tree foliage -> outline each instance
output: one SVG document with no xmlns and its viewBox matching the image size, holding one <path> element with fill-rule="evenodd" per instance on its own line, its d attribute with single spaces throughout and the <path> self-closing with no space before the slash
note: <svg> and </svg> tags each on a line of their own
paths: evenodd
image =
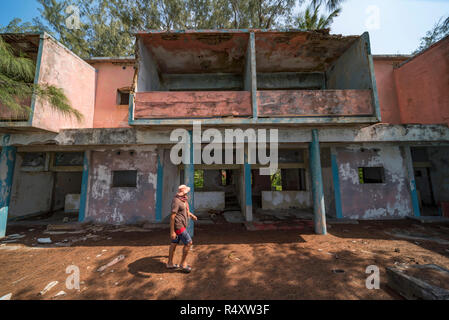
<svg viewBox="0 0 449 320">
<path fill-rule="evenodd" d="M 13 47 L 4 41 L 0 35 L 0 103 L 1 107 L 11 110 L 13 115 L 23 114 L 25 112 L 30 112 L 29 99 L 33 94 L 38 98 L 48 101 L 51 107 L 66 116 L 73 116 L 80 121 L 83 116 L 78 110 L 72 108 L 68 100 L 61 89 L 56 87 L 44 84 L 34 84 L 34 79 L 36 67 L 34 61 L 21 52 L 13 49 Z"/>
<path fill-rule="evenodd" d="M 32 23 L 22 23 L 19 19 L 13 20 L 7 28 L 12 31 L 31 30 L 45 30 L 75 53 L 83 58 L 88 58 L 94 56 L 125 56 L 133 54 L 134 33 L 138 31 L 153 30 L 192 29 L 233 29 L 256 28 L 268 29 L 289 27 L 305 29 L 328 28 L 341 9 L 340 5 L 345 0 L 37 0 L 41 6 L 40 11 L 41 17 L 34 19 Z M 301 14 L 294 17 L 294 11 L 303 3 L 308 3 L 307 10 Z M 330 14 L 326 16 L 320 15 L 320 10 L 329 10 Z"/>
<path fill-rule="evenodd" d="M 13 18 L 15 19 L 11 20 L 9 24 L 4 27 L 0 27 L 0 33 L 39 33 L 42 29 L 37 25 L 31 22 L 22 22 L 22 19 L 18 18 Z"/>
<path fill-rule="evenodd" d="M 449 35 L 449 16 L 445 18 L 443 17 L 439 19 L 439 20 L 430 31 L 427 32 L 425 36 L 421 38 L 421 41 L 419 47 L 412 54 L 416 54 L 426 49 L 436 42 L 440 40 Z"/>
<path fill-rule="evenodd" d="M 308 6 L 302 11 L 294 17 L 294 26 L 301 29 L 308 30 L 314 30 L 325 29 L 329 28 L 335 18 L 341 13 L 341 9 L 340 5 L 343 0 L 332 0 L 328 1 L 318 0 L 312 0 Z M 323 15 L 322 11 L 322 6 L 324 3 L 327 10 Z"/>
</svg>

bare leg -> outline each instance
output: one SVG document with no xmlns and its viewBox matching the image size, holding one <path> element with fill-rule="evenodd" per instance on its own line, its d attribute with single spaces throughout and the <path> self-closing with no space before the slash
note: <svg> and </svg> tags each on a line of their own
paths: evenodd
<svg viewBox="0 0 449 320">
<path fill-rule="evenodd" d="M 183 250 L 182 260 L 180 266 L 182 267 L 180 268 L 185 268 L 187 266 L 186 259 L 191 246 L 192 246 L 192 242 L 188 243 L 190 244 L 184 245 Z"/>
<path fill-rule="evenodd" d="M 173 258 L 177 245 L 176 243 L 171 243 L 169 250 L 169 254 L 167 266 L 169 267 L 173 266 Z"/>
</svg>

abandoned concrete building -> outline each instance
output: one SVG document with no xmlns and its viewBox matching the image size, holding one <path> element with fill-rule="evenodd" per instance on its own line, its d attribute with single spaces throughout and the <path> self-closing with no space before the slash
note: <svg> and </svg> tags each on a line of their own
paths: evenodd
<svg viewBox="0 0 449 320">
<path fill-rule="evenodd" d="M 129 224 L 141 222 L 166 222 L 170 212 L 170 204 L 179 184 L 184 183 L 192 187 L 191 207 L 195 213 L 234 212 L 237 220 L 256 221 L 266 216 L 289 216 L 314 218 L 316 233 L 326 233 L 325 219 L 393 219 L 422 216 L 448 216 L 449 209 L 449 37 L 445 38 L 416 56 L 393 55 L 372 55 L 368 32 L 358 36 L 331 35 L 325 32 L 260 30 L 238 30 L 152 31 L 136 34 L 136 55 L 131 57 L 81 59 L 46 34 L 1 34 L 7 42 L 29 54 L 37 64 L 35 82 L 53 84 L 63 89 L 72 105 L 85 116 L 81 122 L 62 116 L 50 108 L 46 102 L 30 97 L 31 114 L 13 114 L 0 106 L 0 138 L 1 144 L 0 175 L 0 230 L 4 234 L 7 222 L 51 212 L 72 212 L 78 221 L 114 224 Z M 278 129 L 279 159 L 277 177 L 259 174 L 260 165 L 246 162 L 233 164 L 173 164 L 170 158 L 171 132 L 179 127 L 192 131 L 193 122 L 199 120 L 203 130 L 214 128 L 219 130 L 256 128 Z"/>
</svg>

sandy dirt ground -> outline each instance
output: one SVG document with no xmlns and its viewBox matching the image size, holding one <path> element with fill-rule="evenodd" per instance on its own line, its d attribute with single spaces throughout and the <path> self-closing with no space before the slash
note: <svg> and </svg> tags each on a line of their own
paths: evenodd
<svg viewBox="0 0 449 320">
<path fill-rule="evenodd" d="M 423 224 L 408 220 L 386 222 L 382 221 L 362 222 L 358 224 L 331 224 L 326 236 L 315 235 L 310 226 L 297 230 L 278 230 L 248 231 L 243 224 L 217 224 L 196 226 L 193 250 L 187 260 L 194 270 L 189 274 L 165 269 L 168 252 L 168 229 L 155 229 L 102 227 L 90 226 L 77 233 L 45 234 L 46 226 L 8 226 L 7 235 L 16 234 L 24 237 L 0 244 L 0 296 L 12 293 L 12 299 L 258 299 L 401 299 L 398 295 L 386 286 L 385 267 L 401 264 L 436 264 L 449 269 L 449 225 Z M 380 271 L 380 289 L 366 289 L 366 268 L 370 265 L 377 265 Z M 80 289 L 66 289 L 66 279 L 71 275 L 66 273 L 66 267 L 76 265 L 80 271 Z M 52 245 L 38 245 L 36 239 L 41 237 L 51 237 Z M 125 256 L 123 260 L 100 271 L 97 270 L 121 255 Z M 59 281 L 56 285 L 43 295 L 38 294 L 52 281 Z M 175 263 L 180 262 L 182 247 L 177 247 Z M 59 291 L 65 291 L 65 295 L 54 297 Z"/>
</svg>

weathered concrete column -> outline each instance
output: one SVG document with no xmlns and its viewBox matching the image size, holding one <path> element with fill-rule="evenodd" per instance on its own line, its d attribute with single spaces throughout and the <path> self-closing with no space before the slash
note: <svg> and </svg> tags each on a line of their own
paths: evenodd
<svg viewBox="0 0 449 320">
<path fill-rule="evenodd" d="M 324 235 L 327 233 L 326 226 L 325 210 L 324 197 L 322 176 L 320 156 L 320 147 L 319 145 L 318 130 L 313 128 L 312 133 L 312 140 L 309 146 L 310 158 L 310 168 L 311 174 L 312 192 L 314 212 L 314 223 L 315 233 Z"/>
<path fill-rule="evenodd" d="M 8 216 L 8 212 L 11 195 L 11 192 L 13 180 L 14 169 L 16 158 L 16 148 L 11 146 L 3 146 L 0 157 L 0 223 L 0 238 L 3 238 L 5 236 Z"/>
<path fill-rule="evenodd" d="M 191 212 L 194 213 L 194 153 L 192 132 L 189 129 L 188 134 L 186 141 L 186 145 L 185 150 L 187 151 L 185 156 L 184 163 L 184 184 L 190 188 L 190 194 L 188 198 L 189 207 Z M 187 230 L 191 237 L 195 236 L 194 235 L 194 222 L 191 218 L 188 225 Z"/>
<path fill-rule="evenodd" d="M 89 178 L 89 172 L 91 160 L 91 152 L 92 151 L 88 150 L 84 152 L 84 161 L 83 166 L 82 181 L 80 199 L 80 203 L 78 221 L 80 222 L 84 221 L 85 218 L 88 210 Z"/>
<path fill-rule="evenodd" d="M 418 198 L 417 193 L 414 173 L 412 156 L 411 155 L 411 151 L 409 146 L 405 146 L 403 147 L 404 153 L 404 159 L 406 166 L 408 175 L 409 185 L 410 190 L 414 216 L 419 217 L 420 215 L 420 211 Z"/>
<path fill-rule="evenodd" d="M 163 181 L 164 169 L 163 165 L 164 157 L 164 150 L 160 150 L 158 151 L 157 160 L 157 176 L 156 197 L 156 201 L 155 220 L 159 223 L 162 219 L 163 196 Z"/>
<path fill-rule="evenodd" d="M 243 182 L 244 200 L 243 198 L 244 206 L 244 212 L 245 220 L 249 222 L 253 220 L 252 209 L 252 200 L 251 177 L 251 164 L 248 163 L 248 158 L 246 150 L 245 153 L 243 168 L 242 167 L 243 173 Z"/>
</svg>

